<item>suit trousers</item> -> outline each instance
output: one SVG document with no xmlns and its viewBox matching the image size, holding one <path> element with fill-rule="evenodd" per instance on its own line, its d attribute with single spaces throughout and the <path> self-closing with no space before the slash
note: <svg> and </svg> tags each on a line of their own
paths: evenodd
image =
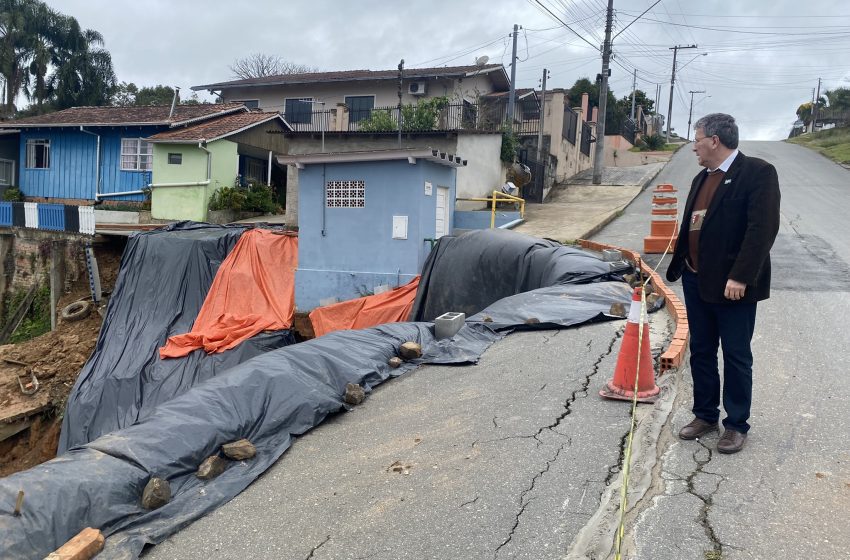
<svg viewBox="0 0 850 560">
<path fill-rule="evenodd" d="M 727 415 L 722 422 L 725 428 L 744 433 L 748 433 L 752 394 L 752 369 L 753 361 L 751 346 L 756 316 L 757 303 L 730 302 L 726 303 L 707 303 L 700 297 L 697 274 L 685 269 L 682 278 L 690 335 L 690 363 L 694 389 L 693 413 L 698 418 L 713 423 L 718 422 L 721 388 L 718 361 L 718 346 L 722 346 L 723 358 L 723 406 Z"/>
</svg>

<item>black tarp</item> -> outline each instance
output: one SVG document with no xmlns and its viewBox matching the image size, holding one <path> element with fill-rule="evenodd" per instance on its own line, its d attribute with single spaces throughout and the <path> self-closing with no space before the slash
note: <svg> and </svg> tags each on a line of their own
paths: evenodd
<svg viewBox="0 0 850 560">
<path fill-rule="evenodd" d="M 590 252 L 507 230 L 492 229 L 467 232 L 457 237 L 442 237 L 431 252 L 424 265 L 417 295 L 410 317 L 414 321 L 432 321 L 444 312 L 463 312 L 469 317 L 503 298 L 554 285 L 577 284 L 610 280 L 621 280 L 621 276 L 611 272 L 611 266 Z"/>
<path fill-rule="evenodd" d="M 421 363 L 463 363 L 476 361 L 486 348 L 501 336 L 483 325 L 466 326 L 451 340 L 435 341 L 428 323 L 396 323 L 360 331 L 340 331 L 300 344 L 271 351 L 204 382 L 156 408 L 147 418 L 132 426 L 101 437 L 44 464 L 0 480 L 0 548 L 3 560 L 42 558 L 87 526 L 99 528 L 108 537 L 106 547 L 98 559 L 136 558 L 146 543 L 156 543 L 237 495 L 281 456 L 296 436 L 319 424 L 326 416 L 343 408 L 342 396 L 347 383 L 357 383 L 369 389 L 389 377 L 407 372 Z M 242 438 L 249 438 L 258 448 L 257 458 L 229 464 L 229 468 L 215 480 L 204 482 L 193 476 L 199 464 L 224 443 Z M 173 495 L 171 502 L 156 511 L 145 511 L 140 504 L 141 493 L 150 476 L 168 479 Z M 398 346 L 408 340 L 423 344 L 424 357 L 394 370 L 387 365 L 389 358 L 396 355 Z M 13 517 L 14 501 L 20 488 L 26 493 L 22 516 Z"/>
<path fill-rule="evenodd" d="M 208 356 L 200 349 L 180 360 L 160 360 L 158 350 L 170 336 L 190 331 L 219 267 L 245 230 L 240 227 L 181 222 L 164 228 L 131 236 L 122 257 L 121 266 L 94 351 L 80 373 L 68 399 L 59 442 L 59 454 L 75 446 L 87 443 L 102 435 L 133 424 L 147 415 L 158 405 L 184 392 L 198 383 L 253 357 L 295 342 L 290 330 L 261 334 L 227 352 Z"/>
<path fill-rule="evenodd" d="M 75 390 L 75 404 L 82 412 L 65 422 L 93 441 L 77 445 L 56 459 L 0 480 L 0 550 L 4 559 L 42 558 L 87 526 L 99 528 L 109 538 L 100 558 L 136 558 L 145 544 L 158 542 L 237 495 L 280 457 L 296 436 L 321 423 L 325 417 L 344 408 L 342 397 L 347 383 L 357 383 L 369 389 L 392 376 L 400 375 L 424 363 L 472 363 L 508 329 L 526 326 L 568 325 L 607 318 L 611 303 L 629 303 L 632 290 L 623 282 L 610 282 L 609 264 L 588 253 L 508 232 L 466 236 L 440 242 L 428 262 L 426 289 L 416 296 L 434 315 L 464 303 L 463 294 L 442 293 L 463 282 L 448 274 L 471 275 L 479 285 L 463 290 L 473 303 L 466 307 L 472 317 L 454 338 L 436 341 L 431 323 L 396 323 L 359 331 L 338 331 L 305 343 L 275 349 L 223 371 L 223 363 L 210 364 L 209 358 L 186 357 L 184 367 L 176 370 L 151 369 L 152 357 L 167 335 L 188 330 L 221 261 L 243 230 L 182 223 L 168 232 L 141 235 L 126 252 L 105 325 L 92 358 L 98 367 L 87 367 Z M 259 449 L 256 459 L 230 463 L 224 475 L 204 483 L 193 475 L 199 464 L 226 442 L 248 437 Z M 169 480 L 173 500 L 161 509 L 146 512 L 139 503 L 143 487 L 154 476 Z M 423 344 L 424 357 L 394 370 L 386 364 L 405 340 Z M 22 516 L 16 518 L 12 512 L 19 489 L 26 492 Z M 134 268 L 152 268 L 148 276 Z M 157 254 L 181 254 L 182 259 Z M 111 418 L 99 411 L 105 405 Z"/>
</svg>

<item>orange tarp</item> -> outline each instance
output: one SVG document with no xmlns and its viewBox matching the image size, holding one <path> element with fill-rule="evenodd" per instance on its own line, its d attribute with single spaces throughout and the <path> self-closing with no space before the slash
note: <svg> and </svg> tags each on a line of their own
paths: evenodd
<svg viewBox="0 0 850 560">
<path fill-rule="evenodd" d="M 253 229 L 244 233 L 220 267 L 190 333 L 170 337 L 166 345 L 159 350 L 160 358 L 181 357 L 201 347 L 208 353 L 216 353 L 233 348 L 245 340 L 265 330 L 280 330 L 290 328 L 294 312 L 294 284 L 298 253 L 298 237 L 263 229 Z"/>
<path fill-rule="evenodd" d="M 386 323 L 407 321 L 414 302 L 420 278 L 419 275 L 408 284 L 380 294 L 364 297 L 314 309 L 309 315 L 315 335 L 319 337 L 332 331 L 348 329 L 362 329 Z"/>
</svg>

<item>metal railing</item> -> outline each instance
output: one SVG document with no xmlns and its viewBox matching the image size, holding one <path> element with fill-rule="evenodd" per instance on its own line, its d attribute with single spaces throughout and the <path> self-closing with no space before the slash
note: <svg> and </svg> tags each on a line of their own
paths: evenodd
<svg viewBox="0 0 850 560">
<path fill-rule="evenodd" d="M 587 156 L 590 156 L 591 134 L 591 128 L 586 122 L 582 122 L 582 126 L 581 141 L 580 149 L 581 153 Z"/>
<path fill-rule="evenodd" d="M 514 203 L 519 205 L 520 217 L 524 219 L 525 206 L 526 202 L 523 198 L 501 192 L 495 189 L 490 197 L 478 198 L 456 198 L 456 201 L 483 202 L 487 202 L 491 207 L 491 216 L 490 229 L 494 229 L 496 220 L 496 210 L 497 204 L 501 202 Z"/>
<path fill-rule="evenodd" d="M 578 114 L 568 107 L 564 107 L 564 115 L 562 133 L 563 138 L 570 142 L 571 144 L 575 145 L 577 132 Z"/>
<path fill-rule="evenodd" d="M 282 114 L 295 132 L 341 132 L 389 133 L 398 132 L 399 121 L 403 132 L 447 132 L 465 130 L 484 132 L 499 132 L 506 125 L 517 135 L 537 134 L 539 127 L 539 110 L 524 112 L 518 104 L 512 124 L 507 123 L 507 103 L 499 100 L 474 103 L 467 102 L 437 106 L 427 103 L 402 107 L 402 118 L 399 120 L 399 107 L 393 106 L 345 111 L 339 109 L 305 112 L 294 112 L 290 115 Z"/>
</svg>

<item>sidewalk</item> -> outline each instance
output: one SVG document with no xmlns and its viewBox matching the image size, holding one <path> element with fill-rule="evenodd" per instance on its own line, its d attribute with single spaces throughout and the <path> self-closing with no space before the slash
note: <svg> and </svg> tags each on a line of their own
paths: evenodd
<svg viewBox="0 0 850 560">
<path fill-rule="evenodd" d="M 646 165 L 631 167 L 613 167 L 603 168 L 601 185 L 592 185 L 592 169 L 587 170 L 571 178 L 569 183 L 554 187 L 547 202 L 540 204 L 530 204 L 526 206 L 525 222 L 514 229 L 514 231 L 538 237 L 553 239 L 561 242 L 590 237 L 615 218 L 631 203 L 664 167 L 665 163 L 655 163 Z"/>
</svg>

